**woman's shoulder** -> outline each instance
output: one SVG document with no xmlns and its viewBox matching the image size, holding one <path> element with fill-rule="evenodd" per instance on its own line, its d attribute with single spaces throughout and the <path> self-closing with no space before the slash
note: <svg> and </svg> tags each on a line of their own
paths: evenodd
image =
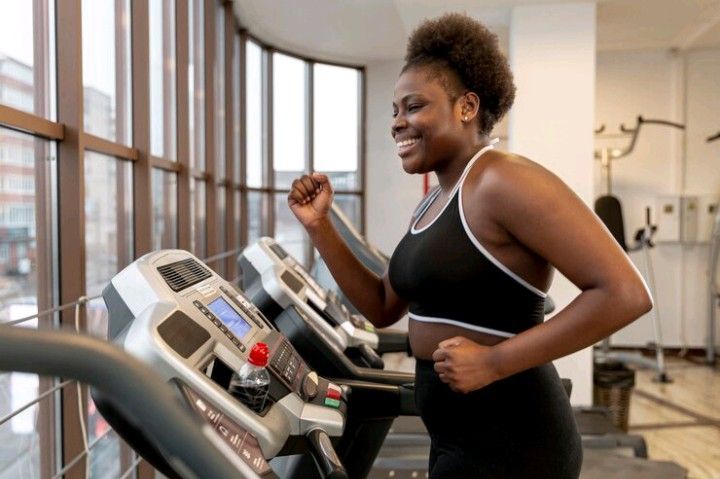
<svg viewBox="0 0 720 479">
<path fill-rule="evenodd" d="M 504 195 L 509 192 L 515 194 L 532 193 L 532 189 L 542 183 L 559 181 L 555 175 L 538 163 L 521 155 L 496 149 L 487 152 L 483 162 L 479 168 L 474 168 L 468 175 L 463 188 L 471 194 L 486 195 Z"/>
</svg>

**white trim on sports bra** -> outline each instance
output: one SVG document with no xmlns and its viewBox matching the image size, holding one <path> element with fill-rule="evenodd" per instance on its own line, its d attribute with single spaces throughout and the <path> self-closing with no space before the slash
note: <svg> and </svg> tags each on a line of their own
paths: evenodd
<svg viewBox="0 0 720 479">
<path fill-rule="evenodd" d="M 416 226 L 421 219 L 440 194 L 441 190 L 440 188 L 437 189 L 437 193 L 430 199 L 422 210 L 417 216 L 410 229 L 411 234 L 417 234 L 423 232 L 433 224 L 443 213 L 450 203 L 470 168 L 475 162 L 478 159 L 487 151 L 494 148 L 494 145 L 500 140 L 496 138 L 487 145 L 481 149 L 470 159 L 457 183 L 453 187 L 448 197 L 449 199 L 438 214 L 426 225 L 419 229 L 416 229 Z"/>
<path fill-rule="evenodd" d="M 466 329 L 500 337 L 509 338 L 515 336 L 515 334 L 493 329 L 466 323 L 461 321 L 445 318 L 421 316 L 413 313 L 408 313 L 408 316 L 412 319 L 420 322 L 448 324 Z"/>
<path fill-rule="evenodd" d="M 459 213 L 463 227 L 469 239 L 482 254 L 502 271 L 532 292 L 541 297 L 546 298 L 547 294 L 529 283 L 511 270 L 491 254 L 480 242 L 472 232 L 467 222 L 464 212 L 462 197 L 462 186 L 471 168 L 467 168 L 459 180 L 459 190 L 458 197 Z M 472 166 L 472 162 L 468 165 Z"/>
</svg>

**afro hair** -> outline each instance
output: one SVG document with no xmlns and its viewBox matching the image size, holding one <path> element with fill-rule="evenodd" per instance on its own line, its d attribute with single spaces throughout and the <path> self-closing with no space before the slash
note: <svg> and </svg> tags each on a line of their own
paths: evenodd
<svg viewBox="0 0 720 479">
<path fill-rule="evenodd" d="M 506 58 L 499 48 L 497 36 L 479 22 L 464 14 L 452 13 L 437 18 L 425 21 L 416 28 L 409 37 L 403 72 L 416 67 L 427 67 L 435 68 L 438 75 L 443 76 L 446 68 L 454 72 L 464 88 L 477 94 L 480 100 L 479 130 L 481 134 L 489 134 L 494 126 L 512 106 L 515 95 L 513 76 Z M 443 83 L 451 98 L 456 98 L 465 92 L 457 92 L 449 86 L 449 78 L 444 78 Z"/>
</svg>

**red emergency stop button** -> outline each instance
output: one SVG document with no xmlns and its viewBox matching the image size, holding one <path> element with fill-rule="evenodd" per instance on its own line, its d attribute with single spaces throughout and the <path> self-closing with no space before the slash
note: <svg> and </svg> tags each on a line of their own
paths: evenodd
<svg viewBox="0 0 720 479">
<path fill-rule="evenodd" d="M 339 400 L 341 397 L 341 392 L 337 390 L 332 388 L 328 388 L 326 395 L 327 399 L 328 398 Z"/>
</svg>

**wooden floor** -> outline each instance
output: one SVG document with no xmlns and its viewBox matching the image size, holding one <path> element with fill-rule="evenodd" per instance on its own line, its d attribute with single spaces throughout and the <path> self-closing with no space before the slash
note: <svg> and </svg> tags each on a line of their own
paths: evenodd
<svg viewBox="0 0 720 479">
<path fill-rule="evenodd" d="M 720 479 L 720 370 L 677 358 L 668 358 L 667 369 L 673 381 L 670 385 L 653 382 L 653 371 L 637 370 L 636 386 L 631 399 L 630 416 L 630 432 L 643 435 L 647 441 L 650 459 L 671 460 L 686 468 L 690 479 Z"/>
</svg>

